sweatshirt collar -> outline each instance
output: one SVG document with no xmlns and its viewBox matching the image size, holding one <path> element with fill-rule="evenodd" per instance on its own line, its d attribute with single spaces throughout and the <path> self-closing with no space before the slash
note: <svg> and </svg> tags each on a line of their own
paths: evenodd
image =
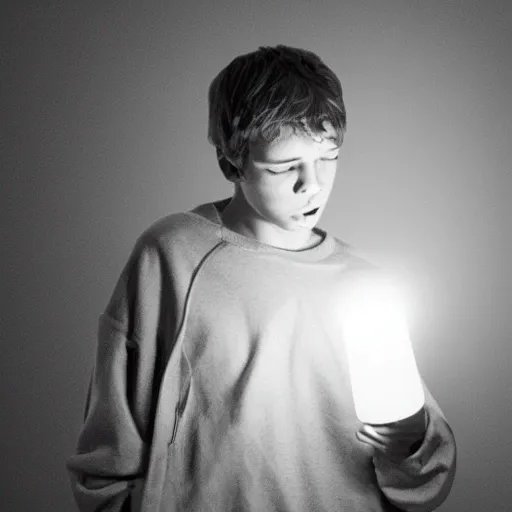
<svg viewBox="0 0 512 512">
<path fill-rule="evenodd" d="M 270 255 L 274 255 L 296 261 L 312 262 L 321 260 L 333 253 L 336 245 L 334 238 L 318 227 L 314 227 L 313 231 L 321 236 L 322 240 L 315 246 L 309 249 L 297 250 L 291 250 L 279 248 L 264 243 L 236 232 L 230 229 L 224 225 L 220 214 L 232 199 L 230 197 L 225 199 L 203 204 L 190 211 L 190 213 L 194 213 L 217 226 L 219 237 L 226 243 L 237 246 L 249 251 Z"/>
</svg>

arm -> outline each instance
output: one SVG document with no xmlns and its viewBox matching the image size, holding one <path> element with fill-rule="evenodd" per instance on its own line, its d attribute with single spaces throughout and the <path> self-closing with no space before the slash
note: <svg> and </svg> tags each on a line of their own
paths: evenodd
<svg viewBox="0 0 512 512">
<path fill-rule="evenodd" d="M 400 509 L 407 512 L 431 512 L 441 505 L 447 497 L 453 484 L 456 468 L 456 447 L 454 435 L 443 413 L 424 384 L 425 398 L 426 428 L 424 435 L 420 441 L 414 444 L 408 457 L 393 461 L 382 452 L 376 451 L 373 459 L 378 483 L 382 491 L 390 502 Z"/>
<path fill-rule="evenodd" d="M 152 426 L 150 421 L 154 398 L 152 392 L 157 372 L 157 364 L 161 286 L 160 268 L 157 251 L 146 246 L 134 251 L 119 280 L 105 313 L 100 317 L 96 356 L 86 401 L 85 421 L 79 436 L 76 453 L 66 461 L 76 502 L 82 512 L 102 511 L 117 512 L 129 509 L 129 496 L 132 488 L 144 478 Z"/>
</svg>

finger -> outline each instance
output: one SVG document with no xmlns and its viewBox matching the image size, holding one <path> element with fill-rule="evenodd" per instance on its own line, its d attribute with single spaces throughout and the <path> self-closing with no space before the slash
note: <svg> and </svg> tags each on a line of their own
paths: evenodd
<svg viewBox="0 0 512 512">
<path fill-rule="evenodd" d="M 389 447 L 384 446 L 379 442 L 364 434 L 358 432 L 357 436 L 360 442 L 372 449 L 371 455 L 374 456 L 378 454 L 378 453 L 384 455 L 389 458 L 393 460 L 397 456 L 395 452 L 389 449 Z"/>
<path fill-rule="evenodd" d="M 389 442 L 389 438 L 386 436 L 380 433 L 377 429 L 370 425 L 365 424 L 360 431 L 365 435 L 377 441 L 382 444 L 387 444 L 385 443 Z"/>
<path fill-rule="evenodd" d="M 396 463 L 399 463 L 405 459 L 409 455 L 409 451 L 403 446 L 394 444 L 393 443 L 387 444 L 383 444 L 374 438 L 367 435 L 363 432 L 357 432 L 356 434 L 359 440 L 366 445 L 371 447 L 373 450 L 373 455 L 379 453 L 385 456 L 392 461 Z"/>
<path fill-rule="evenodd" d="M 382 435 L 375 431 L 375 429 L 370 426 L 365 426 L 360 431 L 362 436 L 366 439 L 371 439 L 375 445 L 385 452 L 394 451 L 401 448 L 402 446 L 406 446 L 413 443 L 412 441 L 401 437 L 393 437 Z"/>
<path fill-rule="evenodd" d="M 369 435 L 372 435 L 380 440 L 380 441 L 388 443 L 399 443 L 403 442 L 410 443 L 414 443 L 423 439 L 424 436 L 419 434 L 405 433 L 388 435 L 376 431 L 373 433 L 369 433 Z"/>
<path fill-rule="evenodd" d="M 374 432 L 377 434 L 391 438 L 417 438 L 425 434 L 424 430 L 420 429 L 404 429 L 389 427 L 364 425 L 370 432 Z"/>
<path fill-rule="evenodd" d="M 425 429 L 418 427 L 410 427 L 406 428 L 394 427 L 385 426 L 373 425 L 373 428 L 380 433 L 387 435 L 417 434 L 425 432 Z"/>
<path fill-rule="evenodd" d="M 361 441 L 379 450 L 379 451 L 383 451 L 385 449 L 385 445 L 378 439 L 371 436 L 362 431 L 358 431 L 356 434 L 357 438 Z"/>
<path fill-rule="evenodd" d="M 389 455 L 394 454 L 400 456 L 407 455 L 410 450 L 410 446 L 415 442 L 410 439 L 405 438 L 392 438 L 375 433 L 371 427 L 367 428 L 362 428 L 358 433 L 358 437 L 364 442 L 370 444 L 384 453 Z"/>
</svg>

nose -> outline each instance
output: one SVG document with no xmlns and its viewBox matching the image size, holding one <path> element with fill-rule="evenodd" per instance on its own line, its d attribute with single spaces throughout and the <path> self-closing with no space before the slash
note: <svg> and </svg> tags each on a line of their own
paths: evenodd
<svg viewBox="0 0 512 512">
<path fill-rule="evenodd" d="M 296 192 L 302 194 L 307 194 L 309 197 L 321 191 L 321 187 L 318 181 L 317 174 L 315 166 L 304 166 L 299 175 L 299 179 L 297 183 L 297 188 Z"/>
</svg>

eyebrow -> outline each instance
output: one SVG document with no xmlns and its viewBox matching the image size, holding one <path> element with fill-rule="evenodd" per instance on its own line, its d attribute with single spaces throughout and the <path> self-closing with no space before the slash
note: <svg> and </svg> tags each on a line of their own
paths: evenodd
<svg viewBox="0 0 512 512">
<path fill-rule="evenodd" d="M 293 158 L 291 159 L 284 160 L 262 161 L 256 161 L 253 163 L 272 165 L 276 165 L 287 164 L 298 161 L 301 159 L 299 158 Z M 338 147 L 341 147 L 337 145 L 333 147 L 328 149 L 323 153 L 328 153 L 340 148 Z"/>
</svg>

